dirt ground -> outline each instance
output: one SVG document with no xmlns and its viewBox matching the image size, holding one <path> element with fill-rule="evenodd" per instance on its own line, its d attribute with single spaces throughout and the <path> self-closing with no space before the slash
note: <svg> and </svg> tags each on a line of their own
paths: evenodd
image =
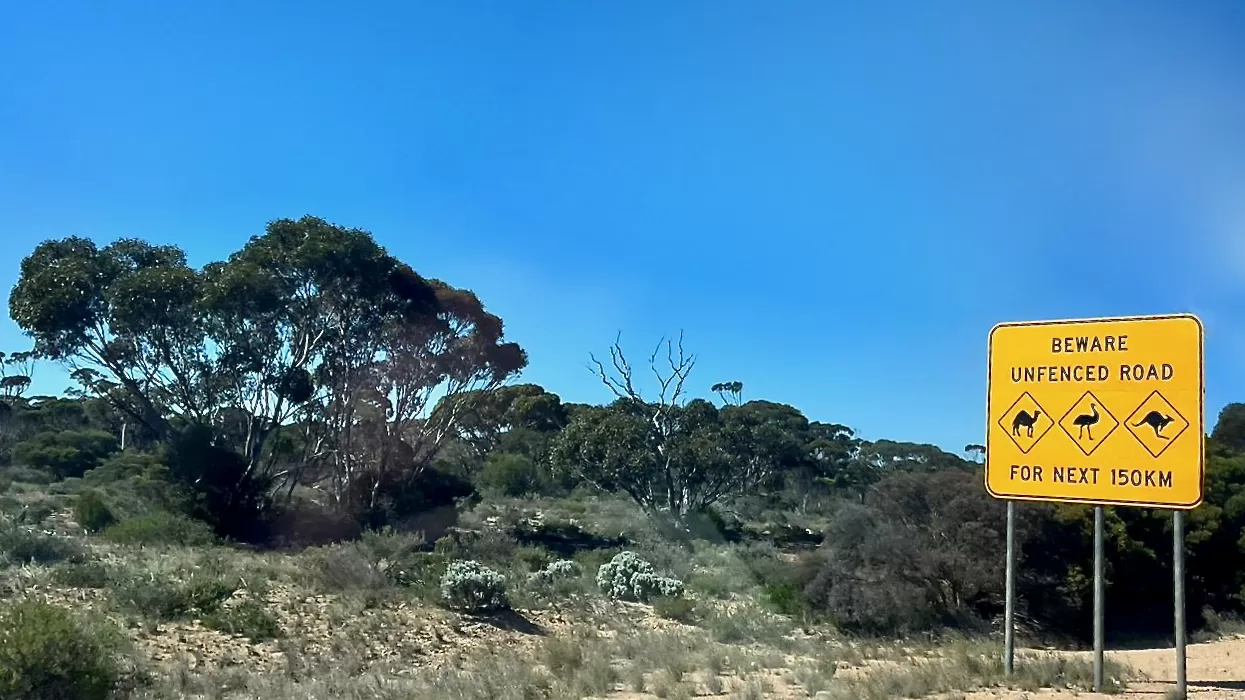
<svg viewBox="0 0 1245 700">
<path fill-rule="evenodd" d="M 1187 675 L 1190 700 L 1245 700 L 1245 636 L 1202 644 L 1190 644 L 1187 648 Z M 1019 700 L 1023 698 L 1047 698 L 1076 697 L 1080 700 L 1160 700 L 1175 687 L 1175 651 L 1171 648 L 1137 650 L 1107 651 L 1107 657 L 1128 665 L 1149 680 L 1130 683 L 1127 693 L 1111 695 L 1065 691 L 1046 691 L 1039 693 L 1005 692 L 1001 691 L 971 693 L 967 697 L 973 700 Z M 1079 652 L 1088 656 L 1090 652 Z"/>
</svg>

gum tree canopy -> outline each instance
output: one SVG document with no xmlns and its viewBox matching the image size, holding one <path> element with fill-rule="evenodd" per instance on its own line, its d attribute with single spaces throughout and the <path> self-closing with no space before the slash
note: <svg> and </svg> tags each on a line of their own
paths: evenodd
<svg viewBox="0 0 1245 700">
<path fill-rule="evenodd" d="M 22 261 L 20 277 L 10 296 L 10 315 L 34 341 L 37 356 L 67 364 L 88 393 L 104 398 L 161 438 L 175 437 L 191 426 L 209 426 L 246 460 L 248 472 L 266 472 L 270 478 L 310 479 L 340 499 L 353 491 L 374 496 L 379 484 L 418 470 L 454 430 L 458 412 L 444 410 L 431 419 L 427 411 L 436 397 L 495 389 L 527 364 L 521 347 L 503 340 L 503 325 L 472 292 L 422 277 L 378 245 L 369 233 L 306 217 L 274 221 L 225 261 L 192 269 L 181 249 L 127 238 L 101 248 L 89 239 L 74 237 L 44 242 Z"/>
</svg>

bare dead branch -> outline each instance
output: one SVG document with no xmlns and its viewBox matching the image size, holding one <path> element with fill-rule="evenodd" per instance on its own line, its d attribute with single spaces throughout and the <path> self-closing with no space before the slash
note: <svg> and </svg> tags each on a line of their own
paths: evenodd
<svg viewBox="0 0 1245 700">
<path fill-rule="evenodd" d="M 621 333 L 619 333 L 614 343 L 610 348 L 611 362 L 616 376 L 611 376 L 602 363 L 591 352 L 589 356 L 592 364 L 589 368 L 617 397 L 643 401 L 641 392 L 635 388 L 633 380 L 633 369 L 625 357 L 620 344 Z"/>
<path fill-rule="evenodd" d="M 669 407 L 677 405 L 685 393 L 687 380 L 696 360 L 695 356 L 686 353 L 683 346 L 683 333 L 680 332 L 676 355 L 674 342 L 664 337 L 660 339 L 648 359 L 648 364 L 657 384 L 657 405 L 659 413 Z M 635 385 L 633 367 L 627 360 L 621 347 L 619 335 L 610 349 L 612 371 L 606 368 L 603 363 L 590 353 L 590 363 L 588 367 L 616 397 L 644 402 L 643 394 Z M 659 366 L 658 358 L 664 344 L 666 352 L 665 361 L 670 370 L 665 370 Z"/>
</svg>

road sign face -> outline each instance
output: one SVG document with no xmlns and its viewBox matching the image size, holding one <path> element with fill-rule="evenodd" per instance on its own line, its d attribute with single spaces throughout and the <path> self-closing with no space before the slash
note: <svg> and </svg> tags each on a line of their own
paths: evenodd
<svg viewBox="0 0 1245 700">
<path fill-rule="evenodd" d="M 986 488 L 996 498 L 1184 509 L 1196 507 L 1203 497 L 1204 425 L 1203 328 L 1193 315 L 1162 316 L 1000 324 L 991 331 L 989 341 Z"/>
</svg>

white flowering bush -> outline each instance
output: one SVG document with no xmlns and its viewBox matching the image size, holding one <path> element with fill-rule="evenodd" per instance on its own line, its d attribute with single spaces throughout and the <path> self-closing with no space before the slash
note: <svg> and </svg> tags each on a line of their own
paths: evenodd
<svg viewBox="0 0 1245 700">
<path fill-rule="evenodd" d="M 571 560 L 559 560 L 550 563 L 542 569 L 533 573 L 530 578 L 532 582 L 540 584 L 549 585 L 558 581 L 576 578 L 582 574 L 582 568 L 578 563 Z"/>
<path fill-rule="evenodd" d="M 509 604 L 506 595 L 506 580 L 505 576 L 475 561 L 468 560 L 450 562 L 441 581 L 441 594 L 447 606 L 453 609 L 474 613 L 486 613 L 508 608 Z"/>
<path fill-rule="evenodd" d="M 645 602 L 656 596 L 669 597 L 677 597 L 683 593 L 683 583 L 676 579 L 655 574 L 652 564 L 632 552 L 624 551 L 599 568 L 597 576 L 598 585 L 605 594 L 614 599 Z"/>
</svg>

